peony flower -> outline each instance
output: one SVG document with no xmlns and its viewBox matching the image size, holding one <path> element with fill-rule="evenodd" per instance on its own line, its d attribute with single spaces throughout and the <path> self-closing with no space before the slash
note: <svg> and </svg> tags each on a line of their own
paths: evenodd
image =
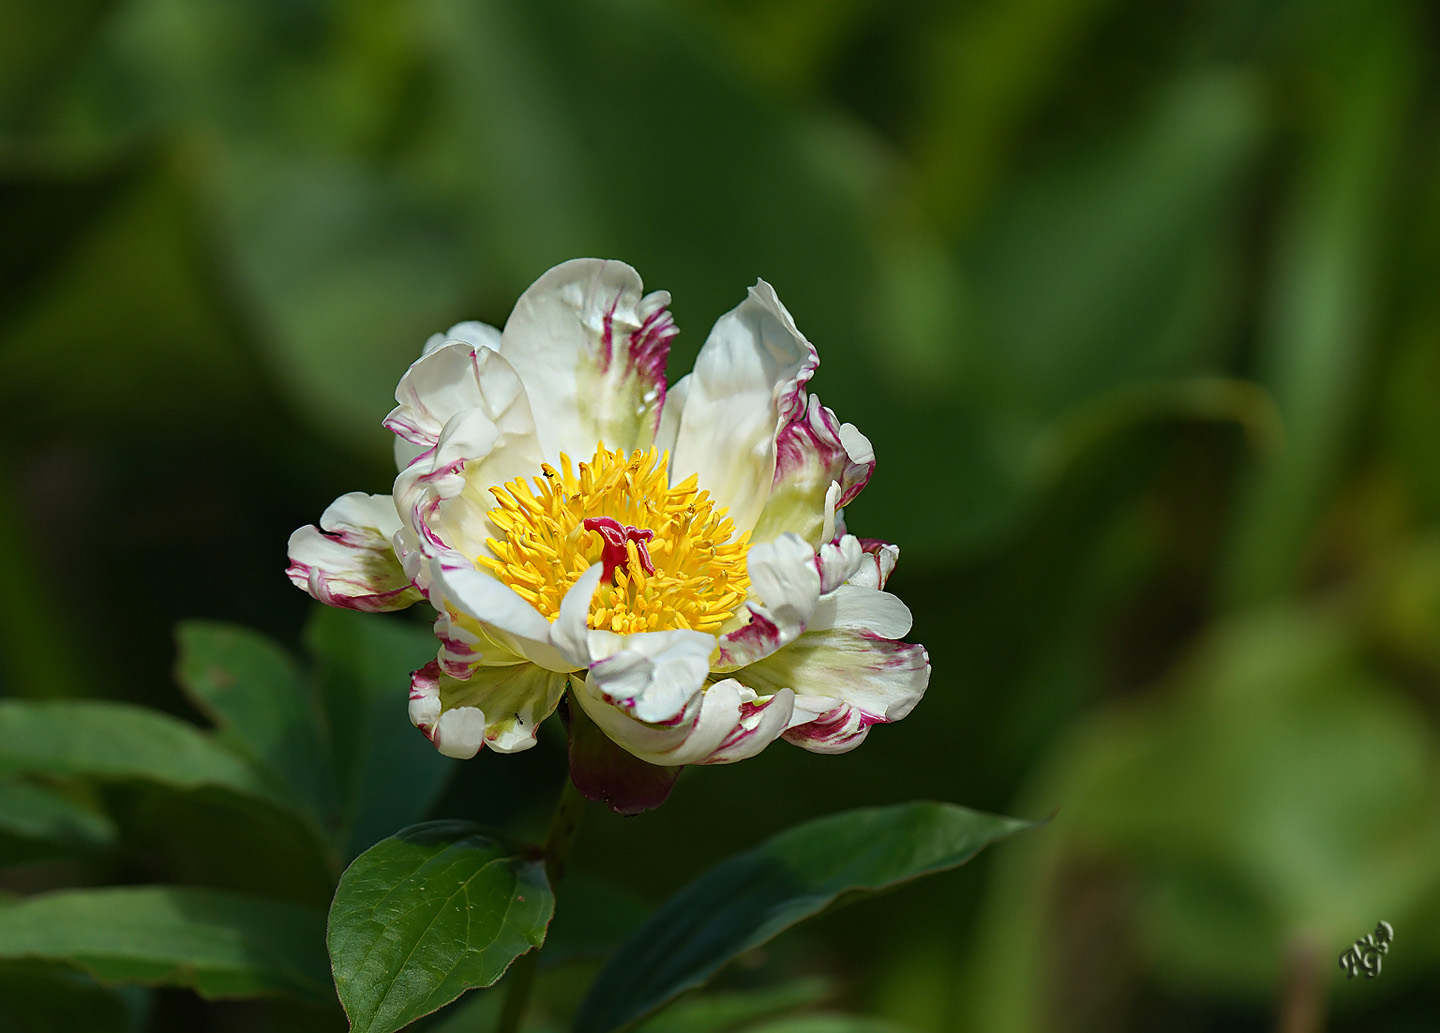
<svg viewBox="0 0 1440 1033">
<path fill-rule="evenodd" d="M 472 321 L 431 337 L 401 380 L 385 426 L 395 433 L 398 474 L 392 495 L 346 494 L 289 539 L 291 581 L 326 604 L 370 611 L 399 609 L 425 597 L 437 612 L 438 656 L 412 677 L 409 717 L 445 756 L 471 758 L 485 745 L 504 754 L 528 748 L 566 691 L 604 733 L 640 760 L 666 766 L 731 762 L 756 754 L 778 737 L 821 754 L 857 747 L 872 726 L 905 717 L 924 693 L 930 669 L 924 648 L 900 641 L 912 627 L 909 609 L 883 587 L 899 556 L 895 545 L 846 534 L 841 509 L 865 487 L 875 463 L 870 442 L 806 392 L 819 358 L 769 284 L 759 281 L 740 305 L 717 321 L 690 374 L 667 388 L 665 368 L 674 326 L 665 292 L 643 293 L 639 275 L 626 264 L 585 259 L 557 265 L 524 292 L 502 332 Z"/>
</svg>

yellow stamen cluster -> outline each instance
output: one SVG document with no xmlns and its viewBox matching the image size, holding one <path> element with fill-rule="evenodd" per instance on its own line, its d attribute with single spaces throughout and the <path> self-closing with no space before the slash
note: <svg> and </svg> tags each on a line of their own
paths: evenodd
<svg viewBox="0 0 1440 1033">
<path fill-rule="evenodd" d="M 654 572 L 648 573 L 637 540 L 625 541 L 626 562 L 614 564 L 612 578 L 600 582 L 588 618 L 589 627 L 623 633 L 675 629 L 715 632 L 731 617 L 749 591 L 745 563 L 749 533 L 735 534 L 733 523 L 692 477 L 668 487 L 668 453 L 609 451 L 601 442 L 591 463 L 581 462 L 575 471 L 568 456 L 560 454 L 560 470 L 544 463 L 532 489 L 523 477 L 488 489 L 497 502 L 488 515 L 506 538 L 486 540 L 494 558 L 482 555 L 477 561 L 553 621 L 566 592 L 593 563 L 601 562 L 604 540 L 598 530 L 586 530 L 586 519 L 608 517 L 627 527 L 654 531 L 644 545 Z"/>
</svg>

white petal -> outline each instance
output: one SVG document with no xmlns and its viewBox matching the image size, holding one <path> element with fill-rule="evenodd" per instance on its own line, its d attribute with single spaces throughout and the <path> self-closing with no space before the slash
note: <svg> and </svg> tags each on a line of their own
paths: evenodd
<svg viewBox="0 0 1440 1033">
<path fill-rule="evenodd" d="M 486 719 L 482 711 L 472 706 L 442 711 L 429 737 L 442 755 L 456 759 L 469 759 L 474 757 L 485 743 Z"/>
<path fill-rule="evenodd" d="M 854 574 L 849 578 L 849 582 L 859 587 L 879 590 L 884 588 L 889 577 L 898 563 L 899 547 L 877 539 L 859 539 L 864 554 Z"/>
<path fill-rule="evenodd" d="M 861 631 L 887 639 L 898 639 L 909 633 L 913 623 L 913 617 L 907 606 L 895 595 L 846 584 L 841 586 L 821 600 L 810 628 L 821 630 L 830 628 Z"/>
<path fill-rule="evenodd" d="M 618 710 L 583 688 L 575 695 L 580 704 L 607 735 L 632 754 L 650 763 L 664 766 L 727 763 L 755 755 L 782 734 L 790 720 L 794 696 L 789 691 L 761 699 L 753 691 L 729 678 L 711 685 L 675 720 L 664 725 L 646 724 Z"/>
<path fill-rule="evenodd" d="M 512 753 L 535 745 L 538 724 L 553 712 L 564 692 L 568 675 L 547 671 L 527 662 L 510 666 L 479 669 L 468 680 L 461 682 L 442 682 L 441 699 L 445 707 L 477 707 L 486 713 L 485 737 L 487 745 L 499 752 Z"/>
<path fill-rule="evenodd" d="M 736 677 L 763 694 L 790 687 L 798 693 L 797 715 L 818 715 L 786 732 L 786 738 L 812 749 L 836 751 L 857 744 L 871 724 L 898 720 L 908 714 L 924 693 L 929 677 L 929 658 L 922 646 L 894 641 L 909 631 L 911 620 L 907 607 L 891 594 L 845 584 L 822 599 L 806 632 L 782 649 L 737 673 Z"/>
<path fill-rule="evenodd" d="M 676 480 L 696 472 L 700 485 L 724 506 L 740 531 L 753 530 L 769 495 L 776 464 L 775 442 L 778 431 L 806 408 L 804 386 L 819 363 L 815 350 L 799 331 L 770 286 L 761 279 L 750 291 L 747 300 L 717 321 L 697 359 L 685 401 L 672 462 Z"/>
<path fill-rule="evenodd" d="M 817 396 L 811 394 L 804 414 L 782 427 L 776 441 L 776 462 L 770 494 L 754 531 L 753 540 L 766 541 L 785 531 L 796 533 L 816 547 L 834 537 L 833 524 L 834 510 L 851 502 L 868 481 L 875 464 L 873 448 L 865 436 L 850 424 L 841 425 L 830 410 L 821 405 Z"/>
<path fill-rule="evenodd" d="M 409 709 L 412 723 L 430 739 L 444 755 L 466 759 L 475 755 L 484 744 L 501 753 L 519 752 L 534 745 L 539 724 L 553 712 L 565 688 L 568 675 L 546 671 L 528 663 L 480 669 L 464 680 L 447 677 L 434 662 L 413 674 Z"/>
<path fill-rule="evenodd" d="M 426 355 L 449 342 L 460 341 L 476 349 L 486 348 L 495 351 L 499 351 L 501 340 L 501 331 L 495 327 L 479 321 L 464 321 L 453 326 L 443 334 L 433 334 L 427 341 L 422 351 L 422 355 Z"/>
<path fill-rule="evenodd" d="M 503 331 L 501 350 L 523 380 L 532 405 L 545 455 L 552 458 L 563 451 L 578 461 L 589 461 L 601 439 L 612 449 L 648 448 L 654 440 L 665 398 L 665 366 L 676 329 L 668 312 L 669 295 L 662 291 L 643 296 L 643 284 L 635 270 L 621 262 L 581 259 L 563 263 L 541 276 L 520 298 Z"/>
<path fill-rule="evenodd" d="M 885 723 L 853 705 L 827 697 L 799 696 L 796 701 L 795 718 L 804 717 L 783 733 L 786 740 L 812 752 L 826 754 L 838 754 L 848 752 L 861 745 L 874 723 Z"/>
<path fill-rule="evenodd" d="M 450 342 L 420 358 L 409 367 L 397 386 L 395 394 L 397 406 L 384 420 L 384 425 L 399 437 L 427 448 L 435 444 L 446 421 L 456 413 L 481 406 L 482 398 L 475 363 L 475 349 L 460 342 Z"/>
<path fill-rule="evenodd" d="M 705 764 L 729 763 L 755 756 L 781 735 L 792 722 L 795 695 L 788 689 L 767 697 L 757 697 L 754 691 L 731 679 L 712 686 L 711 692 L 725 684 L 734 685 L 742 695 L 739 715 L 734 726 L 719 747 L 707 757 L 693 762 Z"/>
<path fill-rule="evenodd" d="M 289 564 L 287 574 L 292 582 L 318 600 L 329 605 L 367 611 L 384 611 L 405 608 L 421 597 L 405 573 L 390 541 L 401 525 L 391 496 L 354 492 L 340 497 L 323 512 L 319 527 L 310 524 L 295 531 L 288 541 Z"/>
<path fill-rule="evenodd" d="M 438 611 L 450 613 L 450 625 L 465 624 L 456 617 L 468 617 L 478 625 L 470 634 L 478 639 L 478 632 L 506 650 L 548 670 L 563 673 L 575 669 L 552 644 L 550 622 L 512 589 L 486 572 L 479 570 L 463 554 L 426 549 L 430 583 L 430 601 Z M 459 673 L 453 664 L 446 664 L 451 673 Z"/>
<path fill-rule="evenodd" d="M 691 380 L 691 374 L 687 374 L 670 386 L 666 393 L 659 427 L 655 441 L 656 448 L 662 452 L 668 452 L 673 456 Z M 692 471 L 679 471 L 671 464 L 672 484 L 686 479 Z"/>
<path fill-rule="evenodd" d="M 814 614 L 820 595 L 822 580 L 813 549 L 796 535 L 786 533 L 773 541 L 752 546 L 747 555 L 747 567 L 751 584 L 752 601 L 748 603 L 749 621 L 744 626 L 721 637 L 719 654 L 711 669 L 729 671 L 755 662 L 792 641 L 803 632 Z"/>
<path fill-rule="evenodd" d="M 683 744 L 693 729 L 702 708 L 702 697 L 698 694 L 680 714 L 665 723 L 650 724 L 637 720 L 606 701 L 598 691 L 585 680 L 576 684 L 572 697 L 606 735 L 635 756 L 653 763 L 661 763 L 653 758 L 663 756 Z"/>
<path fill-rule="evenodd" d="M 408 707 L 408 714 L 413 725 L 429 738 L 432 734 L 434 726 L 440 716 L 441 708 L 439 693 L 440 670 L 438 665 L 434 660 L 424 667 L 412 673 Z"/>
<path fill-rule="evenodd" d="M 609 631 L 589 629 L 587 622 L 592 597 L 603 573 L 602 565 L 593 564 L 567 592 L 551 630 L 555 650 L 568 663 L 588 668 L 587 687 L 600 699 L 645 722 L 670 722 L 682 713 L 705 681 L 716 642 L 714 635 L 681 629 L 621 635 Z"/>
<path fill-rule="evenodd" d="M 825 596 L 836 590 L 840 585 L 850 581 L 866 560 L 861 542 L 853 536 L 845 535 L 820 547 L 816 557 L 816 565 L 820 580 L 820 593 Z"/>
<path fill-rule="evenodd" d="M 561 601 L 560 608 L 551 630 L 552 642 L 564 657 L 578 668 L 587 668 L 594 658 L 612 653 L 618 645 L 604 646 L 595 640 L 596 633 L 589 628 L 587 623 L 594 593 L 603 574 L 603 564 L 592 565 L 571 587 Z"/>
<path fill-rule="evenodd" d="M 465 410 L 448 420 L 435 447 L 411 463 L 395 480 L 396 506 L 421 539 L 474 556 L 488 555 L 487 539 L 499 533 L 486 516 L 496 503 L 488 488 L 539 473 L 542 460 L 537 438 L 527 428 L 507 429 L 496 423 L 483 408 Z"/>
<path fill-rule="evenodd" d="M 435 444 L 444 425 L 456 414 L 472 409 L 480 409 L 507 434 L 533 431 L 533 421 L 522 381 L 507 361 L 493 350 L 453 340 L 419 358 L 404 374 L 395 392 L 397 407 L 385 418 L 384 425 L 405 440 L 426 447 Z"/>
<path fill-rule="evenodd" d="M 798 536 L 786 533 L 772 542 L 752 546 L 747 554 L 747 567 L 752 595 L 760 600 L 769 612 L 786 620 L 806 625 L 814 611 L 821 588 L 821 579 L 815 563 L 816 552 Z"/>
<path fill-rule="evenodd" d="M 619 648 L 608 656 L 598 657 L 590 663 L 586 683 L 599 697 L 641 721 L 655 723 L 671 721 L 681 714 L 702 688 L 709 673 L 709 658 L 715 647 L 715 636 L 688 630 L 670 630 L 617 636 Z"/>
<path fill-rule="evenodd" d="M 836 481 L 831 483 L 827 488 L 822 505 L 822 517 L 820 537 L 820 541 L 824 542 L 833 541 L 840 532 L 840 518 L 838 502 L 842 490 L 840 483 Z"/>
</svg>

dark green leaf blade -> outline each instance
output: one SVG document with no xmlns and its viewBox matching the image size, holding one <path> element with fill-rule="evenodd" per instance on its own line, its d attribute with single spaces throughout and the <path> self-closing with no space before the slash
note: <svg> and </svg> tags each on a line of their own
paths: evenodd
<svg viewBox="0 0 1440 1033">
<path fill-rule="evenodd" d="M 1034 826 L 1027 821 L 981 813 L 951 804 L 917 802 L 845 812 L 799 825 L 717 865 L 667 901 L 623 943 L 596 980 L 577 1017 L 576 1033 L 607 1033 L 643 1017 L 686 990 L 699 985 L 737 955 L 766 942 L 785 929 L 828 908 L 840 898 L 879 892 L 908 880 L 962 865 L 990 842 Z"/>
<path fill-rule="evenodd" d="M 135 1014 L 139 1009 L 134 998 L 128 1008 L 125 996 L 113 989 L 103 987 L 84 974 L 51 963 L 6 961 L 0 964 L 0 1033 L 136 1033 L 139 1024 Z"/>
<path fill-rule="evenodd" d="M 408 716 L 410 673 L 434 659 L 437 643 L 429 629 L 384 616 L 316 605 L 304 635 L 316 662 L 317 685 L 330 729 L 349 842 L 344 854 L 347 861 L 393 832 L 422 820 L 459 762 L 440 755 L 413 726 Z"/>
<path fill-rule="evenodd" d="M 9 701 L 0 701 L 0 774 L 21 772 L 151 781 L 179 789 L 219 788 L 289 806 L 289 802 L 248 763 L 196 727 L 146 707 L 110 701 Z"/>
<path fill-rule="evenodd" d="M 176 628 L 179 655 L 176 666 L 177 680 L 199 707 L 217 724 L 220 740 L 258 765 L 295 793 L 322 825 L 331 816 L 334 804 L 327 757 L 320 733 L 319 716 L 309 687 L 292 659 L 269 638 L 243 627 L 191 620 Z"/>
<path fill-rule="evenodd" d="M 188 987 L 207 998 L 286 994 L 317 1002 L 334 1000 L 323 950 L 323 916 L 316 910 L 270 899 L 189 887 L 150 886 L 58 891 L 22 900 L 0 911 L 0 958 L 58 961 L 77 966 L 104 983 L 132 982 Z"/>
<path fill-rule="evenodd" d="M 115 838 L 115 826 L 105 815 L 54 789 L 19 778 L 0 777 L 0 863 L 31 854 L 21 844 L 34 844 L 34 850 L 44 854 L 46 844 L 52 849 L 88 851 L 108 846 Z"/>
<path fill-rule="evenodd" d="M 328 939 L 336 987 L 355 1033 L 389 1033 L 453 1000 L 468 989 L 493 985 L 517 957 L 542 944 L 555 901 L 538 855 L 467 822 L 441 821 L 412 826 L 380 842 L 357 858 L 342 876 L 330 913 Z"/>
</svg>

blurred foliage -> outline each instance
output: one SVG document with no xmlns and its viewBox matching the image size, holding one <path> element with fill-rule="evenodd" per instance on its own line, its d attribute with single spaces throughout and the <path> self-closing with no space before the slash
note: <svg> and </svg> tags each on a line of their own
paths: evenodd
<svg viewBox="0 0 1440 1033">
<path fill-rule="evenodd" d="M 466 317 L 500 323 L 522 288 L 554 262 L 584 254 L 623 258 L 673 295 L 682 333 L 670 376 L 684 372 L 710 325 L 759 274 L 774 284 L 825 361 L 813 388 L 876 443 L 879 476 L 847 514 L 851 529 L 904 547 L 895 581 L 936 668 L 918 713 L 839 759 L 778 747 L 738 767 L 687 771 L 667 807 L 637 820 L 590 813 L 572 864 L 612 891 L 560 888 L 601 917 L 657 901 L 716 859 L 819 812 L 922 796 L 1055 821 L 980 862 L 993 879 L 941 877 L 781 937 L 728 977 L 728 994 L 755 994 L 821 972 L 843 989 L 821 1003 L 913 1030 L 1236 1030 L 1270 1028 L 1309 978 L 1337 1030 L 1431 1028 L 1440 1009 L 1440 799 L 1440 108 L 1435 7 L 1416 0 L 1029 0 L 891 5 L 874 0 L 263 0 L 245 5 L 171 0 L 0 0 L 0 538 L 0 692 L 33 701 L 96 696 L 220 723 L 219 744 L 248 759 L 284 760 L 282 712 L 234 712 L 171 677 L 178 620 L 239 621 L 296 646 L 309 605 L 282 577 L 285 537 L 345 490 L 384 491 L 392 474 L 383 417 L 396 379 L 429 333 Z M 0 887 L 14 893 L 116 882 L 164 882 L 316 900 L 325 863 L 296 821 L 225 789 L 54 779 L 9 762 L 0 777 Z M 403 718 L 405 645 L 425 633 L 406 618 L 347 624 L 342 614 L 310 631 L 335 785 L 294 757 L 286 777 L 348 858 L 425 810 L 537 838 L 564 764 L 554 729 L 528 754 L 470 761 L 450 783 Z M 128 997 L 32 961 L 3 961 L 0 985 L 62 985 L 76 1015 L 0 1010 L 0 1029 L 334 1029 L 335 1015 L 297 1006 L 203 1003 L 181 989 Z M 1380 979 L 1345 983 L 1334 958 L 1383 917 L 1398 934 Z M 593 960 L 542 972 L 541 1025 L 577 1005 Z M 869 1029 L 832 1016 L 760 1017 L 741 1029 Z"/>
</svg>

